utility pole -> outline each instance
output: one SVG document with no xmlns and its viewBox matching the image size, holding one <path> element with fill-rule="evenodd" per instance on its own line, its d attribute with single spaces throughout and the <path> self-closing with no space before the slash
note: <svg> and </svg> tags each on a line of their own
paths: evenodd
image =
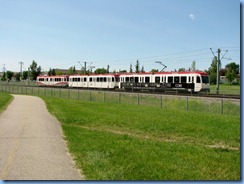
<svg viewBox="0 0 244 184">
<path fill-rule="evenodd" d="M 217 75 L 216 84 L 217 82 L 216 90 L 216 94 L 219 94 L 219 72 L 220 58 L 220 52 L 221 52 L 220 48 L 218 48 L 217 53 L 218 53 L 217 64 Z"/>
<path fill-rule="evenodd" d="M 88 62 L 84 62 L 84 74 L 86 74 L 86 63 Z"/>
<path fill-rule="evenodd" d="M 5 64 L 3 64 L 3 73 L 5 73 L 6 67 L 5 69 Z"/>
<path fill-rule="evenodd" d="M 24 63 L 23 62 L 19 62 L 20 66 L 20 74 L 21 78 L 23 74 L 22 71 L 22 67 Z"/>
<path fill-rule="evenodd" d="M 82 73 L 86 74 L 86 66 L 87 62 L 84 62 L 84 67 L 81 65 L 80 61 L 78 61 L 78 62 L 82 68 L 84 68 L 84 72 Z"/>
<path fill-rule="evenodd" d="M 220 63 L 223 58 L 228 51 L 229 50 L 224 50 L 226 51 L 224 55 L 223 55 L 221 59 L 220 57 L 221 49 L 219 48 L 218 47 L 217 54 L 218 52 L 217 61 L 217 69 L 216 73 L 217 71 L 216 82 L 216 94 L 219 94 L 219 69 Z M 212 48 L 210 48 L 211 51 L 214 57 L 216 57 L 213 51 L 212 52 Z"/>
</svg>

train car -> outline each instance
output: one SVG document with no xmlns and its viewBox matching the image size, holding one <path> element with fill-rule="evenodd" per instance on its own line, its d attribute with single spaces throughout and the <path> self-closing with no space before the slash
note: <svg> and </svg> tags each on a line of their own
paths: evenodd
<svg viewBox="0 0 244 184">
<path fill-rule="evenodd" d="M 38 76 L 36 82 L 39 86 L 47 86 L 62 87 L 67 87 L 68 85 L 69 76 L 67 75 L 63 75 L 59 76 Z"/>
<path fill-rule="evenodd" d="M 114 89 L 119 87 L 119 75 L 117 74 L 91 74 L 89 75 L 73 75 L 69 77 L 69 87 L 90 88 L 103 89 Z"/>
<path fill-rule="evenodd" d="M 209 84 L 209 78 L 207 74 L 202 72 L 159 72 L 153 73 L 149 72 L 149 73 L 127 74 L 121 74 L 120 77 L 120 87 L 121 89 L 130 90 L 142 90 L 155 91 L 162 92 L 176 90 L 176 91 L 193 92 L 208 92 L 210 91 Z"/>
</svg>

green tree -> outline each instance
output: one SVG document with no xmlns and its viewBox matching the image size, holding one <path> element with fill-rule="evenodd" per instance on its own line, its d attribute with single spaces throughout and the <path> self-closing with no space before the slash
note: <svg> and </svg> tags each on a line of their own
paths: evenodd
<svg viewBox="0 0 244 184">
<path fill-rule="evenodd" d="M 22 74 L 22 78 L 20 79 L 24 80 L 27 80 L 28 76 L 28 71 L 23 71 Z"/>
<path fill-rule="evenodd" d="M 225 75 L 229 83 L 231 84 L 235 79 L 239 73 L 239 64 L 237 64 L 234 62 L 228 64 L 224 67 L 226 67 L 226 71 Z"/>
<path fill-rule="evenodd" d="M 196 63 L 195 59 L 192 63 L 191 68 L 190 66 L 191 70 L 192 71 L 196 71 Z"/>
<path fill-rule="evenodd" d="M 2 75 L 1 81 L 6 81 L 6 72 L 3 72 L 3 77 Z"/>
<path fill-rule="evenodd" d="M 184 68 L 180 68 L 179 67 L 178 72 L 183 72 L 187 70 Z"/>
<path fill-rule="evenodd" d="M 142 65 L 141 72 L 144 73 L 145 73 L 144 65 L 143 67 Z"/>
<path fill-rule="evenodd" d="M 129 72 L 132 73 L 133 73 L 132 64 L 130 64 L 130 68 Z"/>
<path fill-rule="evenodd" d="M 119 70 L 119 73 L 127 73 L 127 70 Z"/>
<path fill-rule="evenodd" d="M 69 76 L 70 75 L 75 74 L 77 73 L 75 67 L 74 65 L 74 67 L 70 67 L 68 71 Z"/>
<path fill-rule="evenodd" d="M 211 84 L 216 84 L 217 78 L 217 64 L 218 60 L 217 62 L 217 57 L 215 56 L 212 61 L 211 67 L 209 68 L 208 73 L 210 77 L 210 80 Z M 219 68 L 221 68 L 221 62 L 219 65 Z"/>
<path fill-rule="evenodd" d="M 15 73 L 14 76 L 16 80 L 16 81 L 20 81 L 21 75 L 21 73 L 19 72 L 17 73 Z"/>
<path fill-rule="evenodd" d="M 107 69 L 107 73 L 109 73 L 109 70 L 110 66 L 108 64 Z"/>
<path fill-rule="evenodd" d="M 14 75 L 14 72 L 10 71 L 7 71 L 6 74 L 6 78 L 9 80 L 11 80 Z"/>
<path fill-rule="evenodd" d="M 51 67 L 48 72 L 48 76 L 55 76 L 56 74 L 56 73 L 55 69 L 51 69 Z"/>
<path fill-rule="evenodd" d="M 152 69 L 151 72 L 154 73 L 158 72 L 158 69 Z"/>
<path fill-rule="evenodd" d="M 138 73 L 140 72 L 140 65 L 138 59 L 136 62 L 135 68 L 135 72 Z"/>
<path fill-rule="evenodd" d="M 95 70 L 95 74 L 106 74 L 107 72 L 108 71 L 104 68 L 98 68 Z"/>
<path fill-rule="evenodd" d="M 30 74 L 30 78 L 33 80 L 36 80 L 37 76 L 39 76 L 41 72 L 41 66 L 38 66 L 36 62 L 33 60 L 32 63 L 29 68 L 30 72 L 29 70 Z"/>
</svg>

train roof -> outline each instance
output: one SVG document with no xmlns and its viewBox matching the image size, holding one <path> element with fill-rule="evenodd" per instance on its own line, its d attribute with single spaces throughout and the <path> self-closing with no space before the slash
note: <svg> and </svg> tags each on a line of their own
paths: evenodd
<svg viewBox="0 0 244 184">
<path fill-rule="evenodd" d="M 92 76 L 119 76 L 119 74 L 108 73 L 106 74 L 74 74 L 70 75 L 71 77 L 76 76 L 89 76 L 87 77 Z"/>
<path fill-rule="evenodd" d="M 140 73 L 142 72 L 138 73 L 120 73 L 120 75 L 155 75 L 160 74 L 160 75 L 175 74 L 197 74 L 204 75 L 208 75 L 207 73 L 199 71 L 186 71 L 182 72 L 146 72 Z"/>
<path fill-rule="evenodd" d="M 68 75 L 57 75 L 53 76 L 39 76 L 36 78 L 61 78 L 68 77 Z"/>
<path fill-rule="evenodd" d="M 162 75 L 177 74 L 181 75 L 188 74 L 193 74 L 208 75 L 207 73 L 199 71 L 185 71 L 183 72 L 151 72 L 135 73 L 120 73 L 112 74 L 114 73 L 100 74 L 77 74 L 67 75 L 63 75 L 57 76 L 59 75 L 53 76 L 38 76 L 38 78 L 55 78 L 72 77 L 79 76 L 83 77 L 96 76 L 115 76 L 115 77 L 131 75 Z"/>
</svg>

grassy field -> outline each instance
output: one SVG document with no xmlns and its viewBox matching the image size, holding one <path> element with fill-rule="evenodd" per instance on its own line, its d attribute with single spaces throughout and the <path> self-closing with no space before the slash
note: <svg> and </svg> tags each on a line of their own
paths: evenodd
<svg viewBox="0 0 244 184">
<path fill-rule="evenodd" d="M 240 95 L 240 85 L 236 85 L 224 84 L 220 84 L 219 87 L 219 94 L 229 94 Z M 210 85 L 210 93 L 212 93 L 216 94 L 216 85 Z"/>
<path fill-rule="evenodd" d="M 1 93 L 0 91 L 0 113 L 4 110 L 5 110 L 7 106 L 11 101 L 13 98 L 10 94 L 6 93 Z"/>
<path fill-rule="evenodd" d="M 45 101 L 50 112 L 58 118 L 62 125 L 63 130 L 67 140 L 69 149 L 75 160 L 78 167 L 82 169 L 85 175 L 87 180 L 240 180 L 240 117 L 238 116 L 211 114 L 178 110 L 162 109 L 155 107 L 138 106 L 136 105 L 95 102 L 85 102 L 69 99 L 61 99 L 50 97 L 42 97 Z"/>
</svg>

